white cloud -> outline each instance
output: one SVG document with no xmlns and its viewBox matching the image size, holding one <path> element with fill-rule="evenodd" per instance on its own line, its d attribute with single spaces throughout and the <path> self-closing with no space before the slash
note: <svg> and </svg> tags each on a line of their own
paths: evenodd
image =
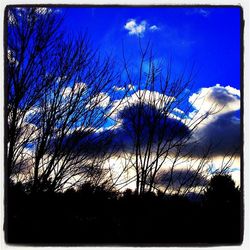
<svg viewBox="0 0 250 250">
<path fill-rule="evenodd" d="M 125 29 L 128 30 L 130 35 L 135 35 L 139 36 L 140 35 L 142 36 L 146 30 L 148 30 L 152 32 L 159 30 L 159 27 L 157 25 L 153 25 L 149 26 L 148 22 L 144 20 L 139 23 L 137 23 L 136 19 L 129 19 L 125 25 L 124 26 Z"/>
<path fill-rule="evenodd" d="M 121 100 L 117 100 L 113 102 L 113 106 L 111 110 L 112 114 L 112 118 L 116 118 L 116 116 L 120 111 L 129 106 L 134 105 L 140 103 L 152 105 L 156 107 L 157 109 L 161 109 L 164 108 L 167 103 L 175 101 L 175 98 L 173 97 L 162 94 L 156 91 L 143 90 L 139 90 L 135 92 L 130 96 L 126 97 Z"/>
<path fill-rule="evenodd" d="M 133 94 L 130 98 L 133 104 L 137 104 L 140 100 L 138 99 L 141 98 L 145 104 L 149 104 L 154 106 L 159 109 L 164 108 L 167 103 L 172 102 L 176 99 L 175 98 L 158 92 L 156 91 L 143 90 L 139 90 Z"/>
<path fill-rule="evenodd" d="M 114 89 L 116 91 L 125 91 L 126 88 L 124 87 L 113 86 L 112 89 Z"/>
<path fill-rule="evenodd" d="M 58 78 L 57 76 L 56 82 L 59 83 L 61 81 L 63 81 L 67 79 L 67 76 L 63 76 L 61 77 L 60 75 Z"/>
<path fill-rule="evenodd" d="M 35 8 L 35 13 L 39 15 L 44 15 L 48 14 L 52 12 L 52 9 L 50 8 L 42 7 L 39 7 Z M 14 25 L 18 24 L 17 23 L 16 17 L 15 16 L 10 9 L 8 12 L 8 23 Z M 28 9 L 27 8 L 23 8 L 17 7 L 18 8 L 13 8 L 17 11 L 16 14 L 21 17 Z M 55 10 L 54 13 L 60 12 L 59 11 L 59 10 Z"/>
<path fill-rule="evenodd" d="M 70 96 L 70 95 L 72 92 L 72 88 L 70 87 L 66 87 L 62 92 L 63 97 L 65 98 L 69 96 Z"/>
<path fill-rule="evenodd" d="M 9 10 L 8 13 L 8 23 L 12 25 L 16 25 L 16 19 L 13 13 Z"/>
<path fill-rule="evenodd" d="M 131 90 L 135 90 L 135 86 L 131 84 L 128 84 L 128 89 Z"/>
<path fill-rule="evenodd" d="M 72 94 L 74 94 L 74 95 L 80 92 L 80 91 L 83 92 L 87 89 L 87 84 L 82 82 L 78 82 L 80 83 L 75 83 L 74 88 L 68 87 L 65 88 L 62 92 L 63 97 L 66 98 Z"/>
<path fill-rule="evenodd" d="M 14 51 L 8 49 L 7 54 L 7 58 L 10 64 L 15 64 L 16 66 L 20 63 L 16 60 Z"/>
<path fill-rule="evenodd" d="M 127 84 L 129 85 L 121 87 L 119 86 L 113 86 L 112 89 L 114 89 L 116 91 L 122 91 L 129 90 L 130 91 L 135 90 L 135 86 L 131 84 Z"/>
<path fill-rule="evenodd" d="M 179 114 L 183 114 L 181 115 L 185 114 L 185 112 L 178 108 L 174 108 L 173 111 Z"/>
<path fill-rule="evenodd" d="M 37 7 L 39 8 L 35 8 L 35 12 L 38 14 L 43 15 L 48 14 L 52 12 L 52 9 L 44 7 Z"/>
<path fill-rule="evenodd" d="M 77 93 L 81 91 L 85 91 L 87 88 L 87 84 L 83 82 L 78 82 L 80 83 L 75 83 L 74 89 L 74 93 Z"/>
<path fill-rule="evenodd" d="M 156 31 L 159 30 L 159 27 L 155 26 L 157 25 L 153 25 L 148 28 L 152 31 Z"/>
<path fill-rule="evenodd" d="M 234 88 L 230 86 L 226 86 L 226 87 L 219 85 L 221 84 L 216 84 L 215 86 L 207 88 L 201 88 L 198 93 L 194 93 L 191 97 L 190 95 L 189 101 L 193 106 L 195 109 L 194 113 L 188 114 L 192 117 L 197 111 L 201 114 L 204 114 L 208 112 L 212 109 L 219 114 L 223 114 L 232 111 L 236 111 L 240 109 L 240 90 Z"/>
<path fill-rule="evenodd" d="M 89 103 L 89 104 L 86 105 L 86 108 L 92 109 L 98 107 L 106 108 L 110 103 L 110 96 L 106 93 L 102 92 L 92 98 Z"/>
<path fill-rule="evenodd" d="M 230 86 L 226 86 L 225 88 L 229 93 L 237 96 L 240 97 L 240 90 L 234 88 Z"/>
<path fill-rule="evenodd" d="M 145 32 L 147 23 L 146 21 L 141 21 L 140 24 L 137 24 L 135 19 L 132 19 L 128 20 L 124 27 L 127 31 L 128 30 L 130 35 L 141 35 Z"/>
</svg>

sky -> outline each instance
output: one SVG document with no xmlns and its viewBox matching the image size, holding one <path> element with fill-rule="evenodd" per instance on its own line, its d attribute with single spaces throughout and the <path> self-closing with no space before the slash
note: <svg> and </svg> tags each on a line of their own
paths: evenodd
<svg viewBox="0 0 250 250">
<path fill-rule="evenodd" d="M 145 43 L 150 40 L 152 44 L 156 57 L 163 57 L 167 60 L 171 59 L 177 74 L 187 68 L 194 64 L 197 73 L 194 80 L 196 88 L 212 86 L 218 83 L 224 86 L 229 85 L 239 89 L 240 83 L 240 38 L 241 34 L 240 25 L 240 8 L 185 8 L 181 7 L 155 8 L 91 8 L 73 8 L 61 9 L 65 14 L 65 29 L 75 34 L 87 31 L 95 46 L 100 47 L 102 51 L 109 53 L 111 50 L 118 58 L 121 57 L 122 43 L 126 49 L 127 53 L 133 55 L 138 51 L 138 36 Z"/>
<path fill-rule="evenodd" d="M 153 50 L 155 62 L 166 61 L 171 63 L 171 73 L 172 79 L 184 72 L 187 76 L 193 69 L 193 88 L 185 90 L 188 95 L 185 105 L 175 107 L 168 115 L 167 121 L 169 125 L 168 129 L 181 128 L 176 133 L 175 137 L 188 136 L 192 128 L 192 121 L 197 114 L 204 115 L 208 112 L 212 105 L 216 105 L 218 109 L 215 113 L 200 123 L 189 141 L 185 145 L 184 152 L 188 152 L 192 149 L 193 157 L 202 158 L 202 150 L 211 143 L 215 145 L 212 154 L 213 158 L 210 162 L 211 169 L 216 169 L 223 165 L 224 156 L 228 153 L 232 154 L 241 144 L 241 123 L 240 119 L 241 79 L 241 9 L 234 7 L 165 7 L 149 8 L 135 7 L 131 8 L 125 7 L 94 7 L 96 8 L 86 7 L 68 8 L 57 8 L 56 14 L 65 18 L 61 28 L 70 37 L 87 33 L 94 48 L 98 48 L 102 56 L 111 54 L 116 62 L 122 62 L 123 50 L 131 65 L 135 67 L 135 75 L 141 58 L 139 47 L 139 40 L 144 48 L 149 40 Z M 116 82 L 113 86 L 115 95 L 111 97 L 106 93 L 100 93 L 99 97 L 105 100 L 98 104 L 105 109 L 111 102 L 111 108 L 114 112 L 112 118 L 116 123 L 109 121 L 96 133 L 106 136 L 112 130 L 115 134 L 114 142 L 118 150 L 123 150 L 129 153 L 133 144 L 133 138 L 129 140 L 128 131 L 132 128 L 131 117 L 136 117 L 138 110 L 138 101 L 136 95 L 144 94 L 143 107 L 146 119 L 142 120 L 142 128 L 143 139 L 147 140 L 148 135 L 147 124 L 156 113 L 160 123 L 155 127 L 158 132 L 164 130 L 165 115 L 161 111 L 165 104 L 173 102 L 174 98 L 161 92 L 158 84 L 153 92 L 148 89 L 139 88 L 135 83 Z M 231 173 L 238 186 L 240 182 L 240 154 L 237 150 L 236 158 L 231 167 Z M 114 166 L 121 165 L 124 160 L 114 155 L 111 160 Z M 186 161 L 184 165 L 180 163 L 176 173 L 180 173 L 185 169 Z M 123 101 L 118 102 L 126 89 L 130 91 Z M 77 89 L 86 88 L 88 83 L 77 83 Z M 200 143 L 194 149 L 192 142 L 198 139 Z M 168 159 L 165 164 L 166 171 L 172 159 Z M 155 137 L 161 136 L 163 132 L 156 133 Z M 192 106 L 190 110 L 186 109 L 187 105 Z M 165 172 L 162 176 L 167 176 L 169 172 Z M 168 133 L 163 138 L 168 140 Z M 68 138 L 70 146 L 71 134 Z M 162 104 L 156 100 L 163 100 Z M 64 94 L 67 99 L 67 90 Z M 133 157 L 129 160 L 134 161 Z"/>
</svg>

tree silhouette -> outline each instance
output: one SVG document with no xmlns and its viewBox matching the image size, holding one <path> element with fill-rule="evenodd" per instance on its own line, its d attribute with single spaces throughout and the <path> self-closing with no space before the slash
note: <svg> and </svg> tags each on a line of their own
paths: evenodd
<svg viewBox="0 0 250 250">
<path fill-rule="evenodd" d="M 230 175 L 226 174 L 217 174 L 212 177 L 206 189 L 204 197 L 204 209 L 203 213 L 204 219 L 203 223 L 209 232 L 209 236 L 205 236 L 211 241 L 216 242 L 233 243 L 242 241 L 241 226 L 242 221 L 241 218 L 242 213 L 240 197 L 241 198 L 240 188 L 235 187 L 235 183 Z"/>
<path fill-rule="evenodd" d="M 235 184 L 234 179 L 233 181 L 231 175 L 225 174 L 216 174 L 216 175 L 212 177 L 205 191 L 205 200 L 207 204 L 209 204 L 217 206 L 224 205 L 229 205 L 227 206 L 233 205 L 238 202 L 239 202 L 240 194 L 239 187 L 236 187 Z"/>
<path fill-rule="evenodd" d="M 7 7 L 5 12 L 8 16 L 7 34 L 8 40 L 6 48 L 7 61 L 6 108 L 7 137 L 6 141 L 7 169 L 6 173 L 9 179 L 25 182 L 33 181 L 32 190 L 62 190 L 66 184 L 71 187 L 82 182 L 86 178 L 101 182 L 103 175 L 102 167 L 105 160 L 109 141 L 104 139 L 104 134 L 95 133 L 108 119 L 107 111 L 111 108 L 112 84 L 117 77 L 114 70 L 113 60 L 109 57 L 101 58 L 97 51 L 93 49 L 86 35 L 75 38 L 67 36 L 60 28 L 63 20 L 54 9 L 46 8 L 27 7 L 23 8 Z"/>
</svg>

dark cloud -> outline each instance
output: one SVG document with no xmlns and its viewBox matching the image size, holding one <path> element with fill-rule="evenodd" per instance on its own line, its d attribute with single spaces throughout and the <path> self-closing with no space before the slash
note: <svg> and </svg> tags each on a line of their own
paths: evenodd
<svg viewBox="0 0 250 250">
<path fill-rule="evenodd" d="M 150 141 L 157 144 L 159 140 L 166 141 L 184 137 L 190 134 L 188 127 L 180 121 L 176 119 L 170 118 L 164 114 L 158 109 L 152 105 L 146 104 L 136 104 L 121 110 L 118 116 L 122 121 L 122 126 L 116 130 L 116 140 L 123 142 L 123 148 L 129 148 L 134 144 L 137 137 L 141 138 L 140 139 L 140 143 L 142 146 L 147 144 Z"/>
<path fill-rule="evenodd" d="M 133 150 L 133 146 L 138 135 L 139 137 L 141 146 L 147 145 L 149 141 L 153 144 L 161 140 L 164 142 L 167 140 L 172 140 L 184 137 L 190 134 L 188 127 L 178 120 L 168 117 L 155 107 L 147 104 L 135 104 L 120 111 L 118 115 L 119 119 L 122 121 L 122 125 L 118 128 L 113 130 L 106 130 L 101 132 L 87 131 L 76 132 L 66 137 L 63 142 L 63 147 L 66 152 L 80 152 L 94 156 L 96 154 L 107 152 L 112 150 L 119 151 L 128 151 Z"/>
<path fill-rule="evenodd" d="M 210 154 L 215 155 L 236 154 L 240 154 L 241 139 L 240 135 L 241 131 L 240 124 L 240 119 L 235 116 L 235 112 L 229 112 L 225 114 L 218 115 L 214 121 L 210 122 L 205 126 L 197 131 L 195 135 L 198 137 L 198 144 L 194 146 L 192 143 L 188 144 L 186 150 L 192 150 L 193 155 L 202 156 L 208 147 L 211 146 Z"/>
<path fill-rule="evenodd" d="M 194 170 L 182 169 L 184 170 L 173 170 L 171 173 L 171 170 L 165 171 L 161 171 L 158 175 L 155 181 L 156 183 L 157 184 L 164 187 L 164 186 L 168 186 L 172 188 L 177 189 L 180 187 L 186 188 L 188 187 L 205 186 L 208 182 L 208 180 L 203 176 L 201 174 Z"/>
<path fill-rule="evenodd" d="M 62 148 L 65 154 L 67 154 L 71 153 L 77 155 L 85 155 L 90 157 L 94 157 L 102 154 L 109 151 L 112 145 L 111 140 L 112 142 L 112 131 L 98 132 L 94 130 L 84 130 L 82 131 L 76 131 L 71 134 L 70 134 L 64 138 L 62 144 L 61 148 Z M 52 141 L 50 149 L 52 153 L 54 151 L 57 144 L 56 140 L 54 145 L 54 141 L 53 143 Z"/>
</svg>

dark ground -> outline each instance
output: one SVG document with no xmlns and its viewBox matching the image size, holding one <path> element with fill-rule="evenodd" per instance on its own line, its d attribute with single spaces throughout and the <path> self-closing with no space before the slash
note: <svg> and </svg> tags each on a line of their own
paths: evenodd
<svg viewBox="0 0 250 250">
<path fill-rule="evenodd" d="M 11 244 L 56 245 L 72 244 L 91 245 L 155 245 L 198 245 L 218 245 L 233 245 L 240 244 L 242 240 L 240 199 L 238 195 L 228 200 L 215 201 L 203 198 L 196 202 L 177 196 L 172 197 L 161 195 L 147 194 L 139 197 L 129 192 L 121 195 L 106 191 L 100 188 L 95 190 L 87 185 L 77 192 L 70 190 L 64 193 L 56 193 L 42 192 L 34 194 L 28 194 L 23 191 L 21 186 L 16 185 L 9 188 L 7 197 L 5 222 L 6 242 Z"/>
</svg>

